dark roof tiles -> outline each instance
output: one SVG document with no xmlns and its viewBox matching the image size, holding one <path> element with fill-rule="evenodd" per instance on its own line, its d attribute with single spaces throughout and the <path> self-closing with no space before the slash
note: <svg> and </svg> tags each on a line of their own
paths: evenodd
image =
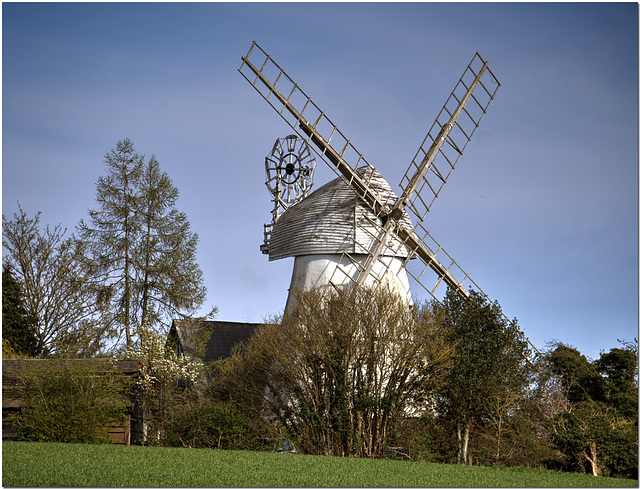
<svg viewBox="0 0 640 489">
<path fill-rule="evenodd" d="M 261 324 L 217 321 L 174 320 L 169 334 L 169 338 L 177 336 L 183 352 L 192 358 L 201 360 L 205 363 L 229 357 L 236 345 L 245 344 Z"/>
</svg>

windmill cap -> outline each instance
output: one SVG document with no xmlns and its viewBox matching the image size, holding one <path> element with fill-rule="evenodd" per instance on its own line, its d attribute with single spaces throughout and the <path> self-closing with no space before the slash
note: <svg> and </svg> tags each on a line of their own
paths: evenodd
<svg viewBox="0 0 640 489">
<path fill-rule="evenodd" d="M 381 225 L 381 221 L 372 211 L 341 178 L 336 178 L 313 192 L 303 200 L 287 209 L 274 224 L 269 247 L 269 261 L 291 257 L 320 254 L 340 254 L 344 252 L 355 254 L 368 254 L 381 227 L 372 224 L 376 222 Z M 394 204 L 398 197 L 380 173 L 372 167 L 366 167 L 357 171 L 382 203 Z M 408 249 L 393 237 L 383 255 L 388 256 L 406 257 L 409 253 Z M 412 228 L 411 220 L 404 210 L 400 218 L 400 223 L 408 229 Z"/>
</svg>

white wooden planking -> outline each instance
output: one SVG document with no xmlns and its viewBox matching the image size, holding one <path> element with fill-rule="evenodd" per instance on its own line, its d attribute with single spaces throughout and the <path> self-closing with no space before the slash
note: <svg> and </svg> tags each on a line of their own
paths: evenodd
<svg viewBox="0 0 640 489">
<path fill-rule="evenodd" d="M 371 249 L 373 241 L 378 234 L 380 221 L 373 212 L 353 191 L 341 178 L 336 178 L 318 189 L 300 202 L 286 210 L 275 223 L 270 241 L 269 254 L 270 261 L 291 257 L 320 254 L 324 255 L 348 253 L 365 254 Z M 382 202 L 388 202 L 391 207 L 398 197 L 381 175 L 372 166 L 358 170 L 377 193 Z M 407 257 L 409 251 L 398 241 L 390 243 L 385 256 Z M 408 229 L 412 228 L 411 220 L 404 212 L 400 222 Z"/>
</svg>

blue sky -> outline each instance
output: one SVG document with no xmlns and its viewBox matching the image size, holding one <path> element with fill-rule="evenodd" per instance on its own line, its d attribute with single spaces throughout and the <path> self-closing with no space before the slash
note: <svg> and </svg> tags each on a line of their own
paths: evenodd
<svg viewBox="0 0 640 489">
<path fill-rule="evenodd" d="M 95 204 L 95 183 L 106 172 L 102 157 L 122 139 L 130 137 L 139 153 L 155 156 L 181 192 L 178 204 L 200 237 L 198 257 L 208 291 L 208 307 L 218 305 L 220 320 L 257 322 L 284 309 L 294 259 L 269 262 L 259 249 L 272 206 L 264 180 L 264 159 L 276 140 L 292 131 L 236 71 L 254 39 L 276 60 L 395 188 L 454 85 L 476 50 L 486 59 L 503 86 L 428 217 L 428 229 L 492 299 L 497 300 L 539 348 L 556 338 L 592 357 L 638 335 L 638 5 L 631 3 L 2 3 L 2 212 L 10 217 L 20 204 L 29 215 L 42 210 L 41 222 L 73 229 Z M 334 174 L 319 160 L 314 180 L 316 189 Z"/>
</svg>

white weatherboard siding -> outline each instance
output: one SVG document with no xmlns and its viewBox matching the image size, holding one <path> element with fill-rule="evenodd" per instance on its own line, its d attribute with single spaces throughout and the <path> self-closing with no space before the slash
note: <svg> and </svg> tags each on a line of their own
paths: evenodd
<svg viewBox="0 0 640 489">
<path fill-rule="evenodd" d="M 300 202 L 286 210 L 275 223 L 269 245 L 269 261 L 290 257 L 318 254 L 366 253 L 370 250 L 374 237 L 378 235 L 380 226 L 371 223 L 380 221 L 366 204 L 340 178 L 336 178 L 318 189 Z M 389 185 L 375 169 L 367 168 L 361 171 L 364 179 L 382 202 L 393 204 L 398 198 Z M 406 257 L 409 251 L 398 241 L 391 238 L 389 245 L 392 251 L 386 249 L 385 254 Z M 408 229 L 412 229 L 411 220 L 404 212 L 400 222 Z"/>
</svg>

